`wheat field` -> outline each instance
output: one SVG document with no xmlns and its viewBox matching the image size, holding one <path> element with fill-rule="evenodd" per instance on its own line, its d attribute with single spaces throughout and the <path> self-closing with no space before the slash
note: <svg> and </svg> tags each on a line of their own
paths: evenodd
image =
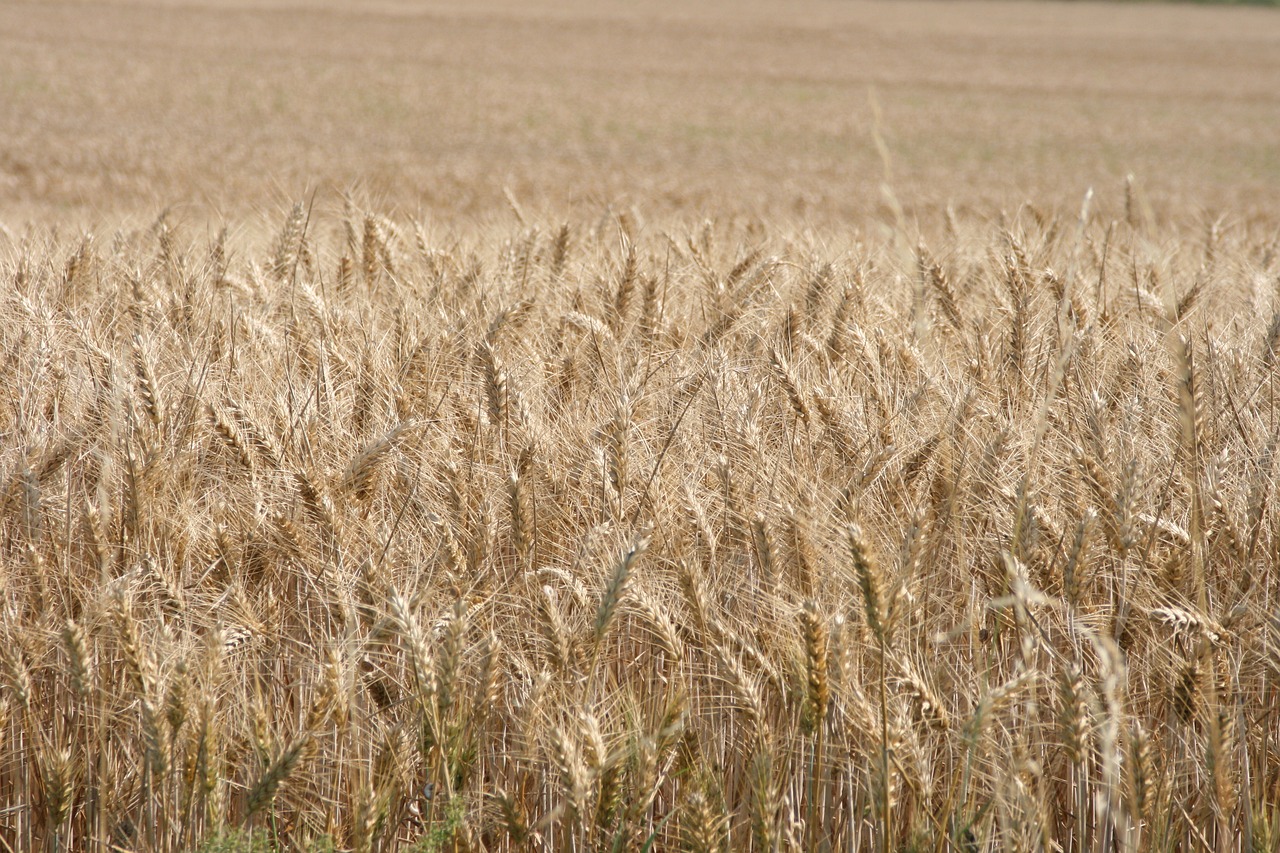
<svg viewBox="0 0 1280 853">
<path fill-rule="evenodd" d="M 873 3 L 815 0 L 803 15 L 756 0 L 736 6 L 541 4 L 417 5 L 141 2 L 4 4 L 3 103 L 19 120 L 0 137 L 0 707 L 0 850 L 703 851 L 1280 850 L 1280 513 L 1273 508 L 1280 430 L 1280 173 L 1270 143 L 1280 121 L 1280 23 L 1268 10 L 1040 3 Z"/>
</svg>

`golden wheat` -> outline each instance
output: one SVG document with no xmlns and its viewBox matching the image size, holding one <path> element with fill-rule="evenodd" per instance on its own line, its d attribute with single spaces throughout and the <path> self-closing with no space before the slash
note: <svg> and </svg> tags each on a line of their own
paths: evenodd
<svg viewBox="0 0 1280 853">
<path fill-rule="evenodd" d="M 1114 222 L 1023 210 L 996 222 L 951 212 L 944 234 L 885 233 L 836 246 L 811 234 L 712 221 L 660 237 L 623 222 L 524 224 L 467 243 L 355 208 L 339 222 L 294 206 L 268 246 L 224 235 L 202 249 L 175 218 L 113 242 L 34 234 L 0 260 L 0 380 L 16 392 L 0 399 L 4 607 L 0 629 L 0 838 L 12 849 L 184 849 L 249 834 L 288 850 L 326 842 L 354 850 L 441 849 L 988 849 L 1029 839 L 1079 849 L 1102 844 L 1237 847 L 1272 833 L 1280 778 L 1268 754 L 1277 666 L 1273 572 L 1280 549 L 1272 472 L 1277 441 L 1274 324 L 1280 254 L 1265 223 L 1221 223 L 1191 270 L 1160 248 L 1201 227 L 1128 220 L 1117 199 Z M 1135 288 L 1095 286 L 1124 266 L 1138 270 Z"/>
</svg>

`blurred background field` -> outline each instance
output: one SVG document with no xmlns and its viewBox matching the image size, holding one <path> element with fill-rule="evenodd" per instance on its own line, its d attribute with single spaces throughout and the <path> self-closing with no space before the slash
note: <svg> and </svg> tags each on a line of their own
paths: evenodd
<svg viewBox="0 0 1280 853">
<path fill-rule="evenodd" d="M 573 218 L 633 207 L 652 217 L 742 214 L 828 224 L 883 217 L 884 161 L 876 146 L 873 102 L 879 102 L 893 188 L 908 211 L 1011 208 L 1025 201 L 1075 206 L 1089 186 L 1114 196 L 1131 173 L 1154 209 L 1195 215 L 1257 212 L 1273 202 L 1280 180 L 1280 16 L 1267 9 L 1192 5 L 1008 2 L 726 2 L 423 2 L 290 3 L 283 0 L 58 2 L 0 3 L 0 218 L 10 229 L 30 220 L 73 228 L 152 218 L 166 207 L 189 221 L 239 221 L 256 212 L 272 220 L 314 190 L 323 204 L 350 193 L 362 206 L 477 225 L 508 212 L 507 192 L 529 212 Z"/>
</svg>

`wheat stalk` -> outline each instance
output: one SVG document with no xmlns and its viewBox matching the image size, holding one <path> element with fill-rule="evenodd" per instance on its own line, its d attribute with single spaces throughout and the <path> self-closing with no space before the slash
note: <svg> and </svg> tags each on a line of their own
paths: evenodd
<svg viewBox="0 0 1280 853">
<path fill-rule="evenodd" d="M 271 805 L 283 783 L 293 775 L 299 765 L 306 757 L 314 742 L 310 733 L 304 733 L 287 746 L 271 763 L 252 785 L 247 793 L 245 809 L 247 819 L 251 819 L 261 810 Z"/>
</svg>

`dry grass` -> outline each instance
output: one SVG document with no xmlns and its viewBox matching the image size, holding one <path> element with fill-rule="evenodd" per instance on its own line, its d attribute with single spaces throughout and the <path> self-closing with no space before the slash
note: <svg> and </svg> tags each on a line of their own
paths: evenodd
<svg viewBox="0 0 1280 853">
<path fill-rule="evenodd" d="M 0 525 L 0 850 L 740 850 L 1279 850 L 1280 515 L 1273 510 L 1280 345 L 1280 220 L 1275 211 L 1279 20 L 1269 11 L 1144 5 L 808 2 L 804 15 L 766 2 L 611 6 L 490 1 L 461 9 L 403 3 L 317 3 L 305 14 L 272 0 L 0 4 L 0 108 L 16 118 L 0 130 Z"/>
</svg>

